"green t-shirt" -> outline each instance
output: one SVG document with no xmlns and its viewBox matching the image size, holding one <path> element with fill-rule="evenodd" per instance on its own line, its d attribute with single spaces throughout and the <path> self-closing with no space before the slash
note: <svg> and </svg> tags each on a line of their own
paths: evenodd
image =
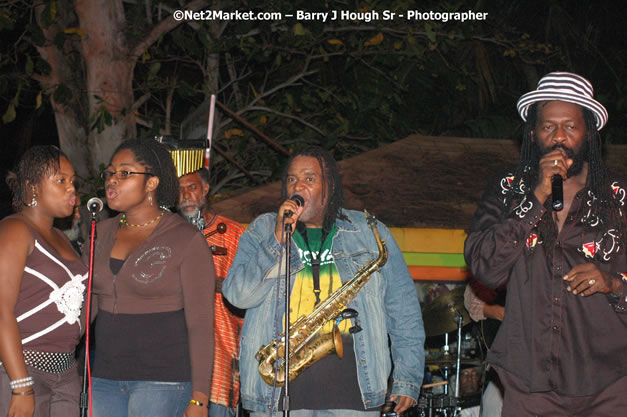
<svg viewBox="0 0 627 417">
<path fill-rule="evenodd" d="M 310 410 L 333 409 L 356 410 L 363 411 L 364 408 L 358 383 L 356 360 L 353 345 L 353 338 L 348 330 L 351 325 L 351 320 L 343 320 L 339 325 L 344 346 L 344 356 L 342 360 L 335 354 L 325 357 L 310 367 L 290 383 L 290 406 L 292 410 L 306 409 Z M 313 265 L 319 259 L 320 303 L 326 299 L 342 285 L 332 254 L 332 244 L 336 229 L 334 224 L 324 242 L 321 242 L 322 228 L 307 228 L 307 240 L 296 230 L 292 236 L 298 248 L 300 257 L 305 267 L 299 272 L 295 279 L 290 301 L 290 321 L 295 322 L 301 315 L 308 315 L 315 309 L 316 297 L 314 292 Z M 331 332 L 333 323 L 329 321 L 318 334 Z"/>
<path fill-rule="evenodd" d="M 321 302 L 328 298 L 331 294 L 341 287 L 342 283 L 336 268 L 332 254 L 332 243 L 336 228 L 334 224 L 324 242 L 321 242 L 322 234 L 322 228 L 307 228 L 307 239 L 305 239 L 299 231 L 294 231 L 293 238 L 298 248 L 300 258 L 305 268 L 298 272 L 294 281 L 290 302 L 290 323 L 294 322 L 301 316 L 310 314 L 316 306 L 316 295 L 314 291 L 314 263 L 319 262 L 319 301 Z M 351 323 L 347 320 L 340 322 L 340 329 L 343 333 L 347 333 Z M 329 322 L 321 329 L 320 334 L 331 332 L 333 323 Z"/>
</svg>

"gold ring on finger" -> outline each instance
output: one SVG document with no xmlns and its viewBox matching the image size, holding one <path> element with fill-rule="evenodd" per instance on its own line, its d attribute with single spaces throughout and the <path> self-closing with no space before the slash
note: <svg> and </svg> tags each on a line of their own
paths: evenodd
<svg viewBox="0 0 627 417">
<path fill-rule="evenodd" d="M 594 285 L 596 281 L 593 279 L 591 279 L 588 281 L 589 285 Z"/>
</svg>

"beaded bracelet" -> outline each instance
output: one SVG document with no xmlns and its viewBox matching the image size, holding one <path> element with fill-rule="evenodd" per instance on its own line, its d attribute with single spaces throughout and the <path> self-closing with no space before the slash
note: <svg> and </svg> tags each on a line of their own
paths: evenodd
<svg viewBox="0 0 627 417">
<path fill-rule="evenodd" d="M 32 380 L 32 377 L 30 376 L 27 377 L 10 381 L 10 384 L 26 382 Z"/>
<path fill-rule="evenodd" d="M 9 384 L 11 389 L 22 388 L 34 385 L 33 377 L 29 376 L 28 377 L 10 381 Z"/>
<path fill-rule="evenodd" d="M 196 400 L 192 399 L 189 402 L 189 404 L 193 404 L 197 406 L 203 407 L 204 405 L 204 404 Z"/>
<path fill-rule="evenodd" d="M 10 387 L 13 391 L 13 389 L 29 387 L 34 385 L 34 381 L 28 381 L 30 382 L 26 382 L 17 384 L 11 384 Z"/>
</svg>

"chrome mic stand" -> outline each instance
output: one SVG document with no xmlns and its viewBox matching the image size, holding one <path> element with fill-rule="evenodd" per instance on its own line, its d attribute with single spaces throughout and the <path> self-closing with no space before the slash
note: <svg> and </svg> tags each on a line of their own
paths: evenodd
<svg viewBox="0 0 627 417">
<path fill-rule="evenodd" d="M 94 253 L 96 234 L 96 223 L 97 213 L 102 210 L 103 204 L 101 200 L 97 198 L 93 198 L 88 201 L 87 206 L 91 215 L 89 258 L 88 281 L 86 290 L 85 317 L 86 317 L 85 324 L 86 328 L 85 341 L 85 350 L 84 367 L 82 387 L 79 399 L 80 416 L 85 417 L 91 414 L 91 386 L 90 382 L 91 376 L 91 370 L 89 364 L 90 356 L 89 352 L 90 346 L 89 340 L 90 338 L 91 304 Z"/>
<path fill-rule="evenodd" d="M 291 267 L 290 263 L 291 253 L 291 242 L 292 228 L 291 224 L 286 224 L 285 227 L 284 240 L 286 247 L 286 276 L 285 280 L 286 284 L 285 293 L 285 316 L 284 349 L 284 366 L 285 364 L 284 373 L 284 390 L 283 413 L 285 417 L 289 416 L 290 407 L 289 392 L 289 369 L 290 345 L 289 347 L 290 317 L 291 275 Z"/>
<path fill-rule="evenodd" d="M 461 353 L 462 331 L 462 327 L 463 317 L 456 309 L 457 319 L 457 347 L 456 370 L 455 393 L 455 398 L 459 398 L 460 394 L 459 389 L 460 382 L 459 380 L 460 376 L 461 360 Z"/>
</svg>

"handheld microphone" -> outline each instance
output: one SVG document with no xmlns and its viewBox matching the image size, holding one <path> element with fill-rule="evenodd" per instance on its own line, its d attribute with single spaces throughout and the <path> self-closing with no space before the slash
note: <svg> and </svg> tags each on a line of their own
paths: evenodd
<svg viewBox="0 0 627 417">
<path fill-rule="evenodd" d="M 87 207 L 89 211 L 92 215 L 94 215 L 100 212 L 103 208 L 103 204 L 102 200 L 96 197 L 92 197 L 94 198 L 89 199 L 87 203 Z"/>
<path fill-rule="evenodd" d="M 288 199 L 294 201 L 299 207 L 303 206 L 305 202 L 303 197 L 297 194 L 294 194 Z M 285 217 L 291 217 L 294 213 L 290 210 L 286 210 L 284 214 Z"/>
<path fill-rule="evenodd" d="M 551 177 L 552 191 L 552 207 L 554 211 L 558 211 L 562 210 L 564 205 L 563 198 L 563 179 L 560 175 L 556 174 Z"/>
</svg>

